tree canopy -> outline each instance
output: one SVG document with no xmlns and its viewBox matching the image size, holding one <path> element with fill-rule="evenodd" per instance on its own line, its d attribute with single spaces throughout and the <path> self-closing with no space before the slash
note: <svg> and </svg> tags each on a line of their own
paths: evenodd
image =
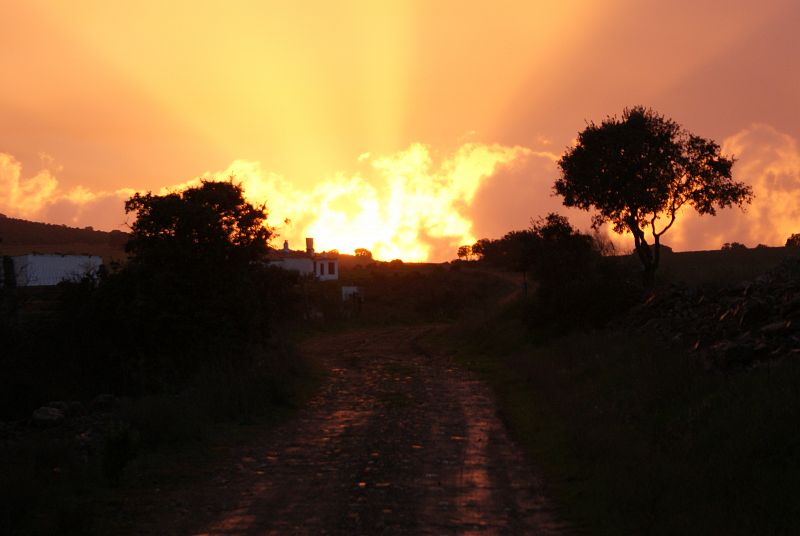
<svg viewBox="0 0 800 536">
<path fill-rule="evenodd" d="M 554 212 L 531 220 L 530 228 L 507 232 L 500 240 L 480 239 L 471 249 L 477 250 L 482 262 L 505 269 L 531 274 L 534 284 L 533 301 L 527 312 L 528 320 L 537 325 L 554 327 L 557 331 L 580 325 L 600 325 L 629 304 L 630 292 L 627 264 L 618 263 L 616 259 L 603 256 L 610 249 L 600 236 L 593 236 L 575 229 L 565 217 Z"/>
<path fill-rule="evenodd" d="M 598 211 L 593 217 L 594 228 L 608 222 L 616 233 L 629 232 L 633 234 L 636 251 L 644 267 L 646 283 L 651 283 L 660 258 L 660 238 L 674 223 L 682 207 L 691 206 L 700 214 L 715 215 L 717 209 L 751 202 L 752 190 L 746 184 L 732 180 L 733 158 L 723 155 L 718 143 L 692 134 L 677 123 L 650 109 L 639 106 L 624 110 L 621 118 L 608 117 L 599 125 L 592 122 L 579 134 L 577 143 L 566 151 L 558 163 L 561 173 L 554 186 L 555 192 L 563 197 L 565 206 Z M 645 236 L 648 230 L 655 246 L 651 249 Z"/>
<path fill-rule="evenodd" d="M 354 251 L 354 256 L 358 258 L 365 259 L 372 259 L 372 252 L 365 248 L 356 248 Z"/>
<path fill-rule="evenodd" d="M 125 204 L 126 213 L 136 212 L 136 219 L 131 228 L 131 237 L 126 247 L 127 251 L 133 255 L 133 262 L 145 262 L 154 261 L 160 264 L 172 261 L 182 264 L 189 262 L 222 263 L 246 263 L 260 258 L 266 253 L 272 230 L 265 225 L 267 214 L 265 205 L 255 206 L 244 200 L 242 187 L 231 180 L 227 182 L 202 181 L 200 186 L 189 188 L 182 192 L 159 195 L 135 193 Z"/>
<path fill-rule="evenodd" d="M 178 371 L 190 369 L 181 360 L 191 361 L 211 348 L 224 347 L 226 356 L 235 343 L 245 345 L 268 336 L 271 319 L 277 308 L 284 307 L 290 286 L 288 274 L 259 262 L 265 258 L 272 230 L 265 225 L 267 214 L 265 206 L 255 206 L 244 199 L 242 187 L 231 180 L 226 182 L 204 181 L 183 191 L 161 195 L 135 193 L 125 204 L 126 211 L 136 215 L 126 249 L 131 255 L 130 262 L 102 288 L 111 308 L 125 302 L 125 308 L 116 314 L 136 337 L 126 345 L 131 348 L 144 348 L 143 354 L 167 355 Z"/>
</svg>

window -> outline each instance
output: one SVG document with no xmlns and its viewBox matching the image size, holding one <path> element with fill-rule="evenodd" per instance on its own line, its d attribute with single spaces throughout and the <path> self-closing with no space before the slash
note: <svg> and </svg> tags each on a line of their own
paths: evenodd
<svg viewBox="0 0 800 536">
<path fill-rule="evenodd" d="M 328 265 L 329 270 L 329 274 L 334 275 L 336 270 L 335 266 L 335 262 L 329 262 L 329 267 Z"/>
<path fill-rule="evenodd" d="M 325 267 L 324 263 L 320 262 L 319 265 L 319 273 L 320 275 L 324 275 L 325 273 Z"/>
</svg>

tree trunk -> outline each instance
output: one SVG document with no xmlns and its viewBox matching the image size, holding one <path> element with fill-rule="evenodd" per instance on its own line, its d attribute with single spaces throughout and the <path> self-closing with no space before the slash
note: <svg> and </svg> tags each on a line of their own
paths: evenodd
<svg viewBox="0 0 800 536">
<path fill-rule="evenodd" d="M 656 268 L 655 264 L 651 264 L 645 266 L 643 273 L 643 285 L 646 290 L 650 290 L 654 286 L 655 280 L 655 276 Z"/>
<path fill-rule="evenodd" d="M 635 249 L 640 260 L 643 266 L 643 284 L 646 289 L 650 289 L 653 285 L 655 281 L 655 272 L 657 267 L 659 254 L 658 247 L 658 240 L 656 237 L 656 259 L 654 260 L 652 252 L 646 240 L 645 233 L 633 219 L 628 224 L 631 231 L 634 237 Z"/>
</svg>

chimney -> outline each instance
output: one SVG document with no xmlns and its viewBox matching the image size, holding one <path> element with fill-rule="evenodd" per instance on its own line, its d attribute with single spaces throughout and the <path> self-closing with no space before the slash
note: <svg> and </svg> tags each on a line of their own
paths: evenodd
<svg viewBox="0 0 800 536">
<path fill-rule="evenodd" d="M 314 254 L 314 243 L 313 245 L 314 239 L 312 238 L 306 238 L 306 250 L 308 254 Z"/>
<path fill-rule="evenodd" d="M 283 247 L 283 251 L 285 252 L 289 252 L 289 247 L 288 240 L 284 240 Z"/>
</svg>

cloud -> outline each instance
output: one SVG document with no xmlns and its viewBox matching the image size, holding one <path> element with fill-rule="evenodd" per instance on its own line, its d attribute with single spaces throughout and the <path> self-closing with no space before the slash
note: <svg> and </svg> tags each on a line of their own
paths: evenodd
<svg viewBox="0 0 800 536">
<path fill-rule="evenodd" d="M 198 185 L 201 180 L 227 180 L 231 177 L 240 182 L 249 201 L 266 204 L 270 212 L 269 222 L 281 237 L 289 240 L 294 247 L 303 244 L 304 237 L 314 237 L 319 250 L 338 249 L 347 253 L 359 247 L 369 248 L 376 258 L 414 260 L 445 260 L 451 258 L 458 246 L 476 240 L 470 210 L 482 185 L 498 171 L 535 153 L 531 149 L 493 144 L 465 143 L 451 154 L 440 155 L 427 145 L 413 144 L 405 150 L 384 156 L 362 153 L 355 162 L 356 172 L 337 173 L 325 178 L 309 189 L 300 189 L 284 177 L 264 169 L 260 162 L 236 160 L 223 170 L 204 173 L 185 182 L 162 188 L 160 194 Z M 104 229 L 118 228 L 125 221 L 122 202 L 136 191 L 132 188 L 96 192 L 80 186 L 67 190 L 61 189 L 53 169 L 44 169 L 32 177 L 23 178 L 21 164 L 10 155 L 0 153 L 0 184 L 3 194 L 0 198 L 0 209 L 13 216 L 78 226 L 90 225 Z M 54 162 L 42 162 L 55 169 Z"/>
<path fill-rule="evenodd" d="M 531 219 L 553 212 L 558 212 L 567 216 L 576 227 L 586 229 L 590 224 L 590 215 L 584 211 L 564 208 L 560 198 L 553 195 L 553 184 L 559 172 L 557 167 L 558 155 L 548 151 L 529 151 L 503 166 L 499 166 L 495 173 L 489 176 L 482 182 L 468 211 L 475 233 L 482 238 L 495 238 L 503 235 L 513 229 L 517 230 L 529 227 Z"/>
<path fill-rule="evenodd" d="M 32 176 L 24 177 L 21 163 L 11 155 L 0 152 L 0 211 L 10 216 L 82 227 L 90 225 L 98 228 L 109 229 L 120 228 L 124 222 L 123 202 L 134 190 L 124 189 L 111 192 L 93 192 L 80 186 L 67 190 L 61 188 L 54 172 L 59 169 L 49 156 L 42 158 L 42 164 L 48 166 Z"/>
<path fill-rule="evenodd" d="M 419 142 L 391 155 L 364 153 L 354 160 L 354 171 L 330 174 L 310 188 L 299 188 L 289 179 L 266 169 L 259 161 L 236 160 L 223 170 L 207 172 L 185 182 L 160 189 L 159 193 L 181 190 L 205 180 L 228 180 L 229 176 L 242 183 L 248 201 L 267 204 L 270 225 L 295 248 L 303 247 L 305 237 L 315 238 L 318 251 L 336 249 L 348 253 L 361 246 L 371 250 L 377 259 L 450 260 L 459 245 L 473 243 L 477 238 L 501 236 L 510 230 L 528 227 L 531 218 L 555 211 L 567 215 L 577 228 L 587 229 L 590 213 L 565 209 L 552 192 L 559 156 L 546 149 L 467 142 L 449 154 L 442 154 Z M 677 250 L 718 249 L 723 242 L 738 241 L 753 246 L 757 244 L 782 245 L 790 234 L 800 231 L 800 142 L 768 125 L 756 124 L 723 140 L 723 151 L 737 155 L 734 177 L 753 186 L 756 200 L 744 213 L 736 208 L 720 211 L 716 217 L 701 217 L 692 210 L 685 210 L 663 240 Z M 125 220 L 123 202 L 136 190 L 93 191 L 79 186 L 65 191 L 58 183 L 55 164 L 43 159 L 44 170 L 24 177 L 22 165 L 10 155 L 0 153 L 0 213 L 48 222 L 108 229 L 120 228 Z M 629 237 L 614 237 L 623 250 L 628 246 Z"/>
<path fill-rule="evenodd" d="M 309 190 L 298 190 L 284 177 L 265 171 L 258 162 L 236 161 L 225 170 L 204 174 L 196 179 L 164 190 L 175 190 L 198 184 L 200 179 L 224 180 L 232 176 L 242 184 L 247 197 L 252 202 L 265 202 L 270 210 L 270 220 L 279 234 L 293 245 L 302 244 L 305 237 L 314 237 L 318 249 L 336 249 L 348 253 L 359 247 L 369 248 L 377 259 L 400 258 L 411 261 L 451 259 L 459 244 L 471 243 L 476 239 L 468 212 L 482 183 L 500 168 L 530 153 L 528 148 L 472 143 L 466 143 L 453 153 L 440 158 L 428 145 L 414 144 L 407 149 L 388 156 L 374 156 L 366 152 L 358 157 L 358 170 L 352 174 L 337 173 L 319 182 Z"/>
<path fill-rule="evenodd" d="M 700 216 L 692 210 L 683 211 L 676 223 L 676 228 L 670 230 L 665 236 L 666 242 L 681 250 L 718 249 L 723 243 L 735 241 L 743 243 L 751 247 L 761 243 L 772 246 L 783 245 L 790 234 L 800 232 L 800 145 L 797 139 L 766 124 L 755 124 L 727 138 L 722 143 L 723 151 L 736 157 L 733 173 L 735 179 L 752 185 L 755 200 L 743 212 L 736 208 L 719 211 L 715 217 Z"/>
<path fill-rule="evenodd" d="M 740 242 L 752 247 L 757 245 L 782 246 L 791 234 L 800 232 L 800 143 L 797 139 L 766 124 L 754 124 L 724 139 L 721 145 L 724 153 L 735 157 L 733 176 L 735 180 L 744 182 L 753 188 L 754 200 L 742 210 L 737 207 L 719 210 L 716 216 L 702 216 L 690 207 L 685 207 L 679 214 L 675 224 L 662 238 L 662 242 L 679 251 L 719 249 L 725 242 Z M 486 202 L 478 200 L 472 208 L 476 229 L 492 221 L 488 236 L 498 236 L 508 218 L 514 218 L 518 229 L 526 207 L 531 207 L 531 214 L 542 214 L 549 210 L 555 210 L 568 216 L 577 227 L 585 229 L 589 226 L 588 213 L 565 209 L 558 198 L 549 197 L 556 171 L 554 162 L 551 168 L 545 159 L 529 158 L 522 174 L 511 169 L 497 174 L 484 184 Z M 603 231 L 610 237 L 620 253 L 633 248 L 631 234 L 617 235 L 607 228 Z M 503 199 L 507 200 L 505 210 L 498 208 Z"/>
<path fill-rule="evenodd" d="M 57 188 L 58 184 L 57 180 L 46 168 L 32 177 L 22 178 L 22 164 L 9 154 L 0 153 L 0 211 L 5 211 L 25 217 L 30 217 L 38 214 L 42 207 L 51 197 Z"/>
</svg>

